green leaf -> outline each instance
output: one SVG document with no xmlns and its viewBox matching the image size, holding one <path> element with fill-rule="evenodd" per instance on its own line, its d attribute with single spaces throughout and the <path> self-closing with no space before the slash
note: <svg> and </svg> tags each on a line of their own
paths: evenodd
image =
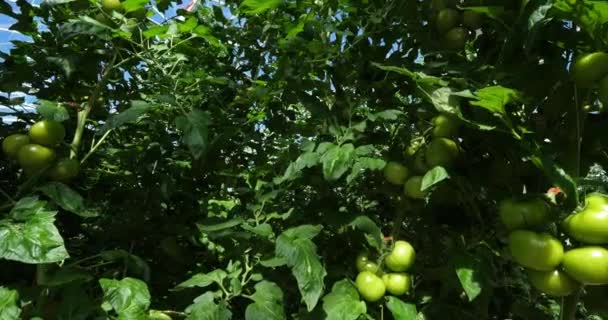
<svg viewBox="0 0 608 320">
<path fill-rule="evenodd" d="M 395 297 L 389 296 L 386 303 L 387 307 L 393 316 L 394 319 L 405 320 L 418 320 L 416 305 L 410 303 L 406 303 Z"/>
<path fill-rule="evenodd" d="M 104 295 L 102 307 L 107 311 L 113 310 L 119 315 L 119 319 L 134 319 L 132 320 L 146 319 L 146 312 L 150 305 L 150 301 L 151 297 L 147 287 L 146 283 L 138 279 L 128 277 L 121 280 L 107 279 L 103 278 L 99 280 Z"/>
<path fill-rule="evenodd" d="M 121 2 L 125 12 L 130 12 L 137 11 L 137 10 L 145 8 L 146 4 L 148 4 L 150 0 L 126 0 Z"/>
<path fill-rule="evenodd" d="M 362 173 L 366 170 L 381 170 L 385 167 L 386 163 L 383 159 L 366 157 L 359 157 L 357 159 L 352 167 L 351 172 L 347 177 L 347 183 L 350 184 L 354 180 Z"/>
<path fill-rule="evenodd" d="M 327 273 L 316 253 L 316 247 L 312 239 L 322 230 L 322 226 L 302 225 L 286 230 L 277 238 L 275 252 L 276 256 L 284 258 L 288 267 L 292 268 L 292 273 L 295 277 L 297 281 L 299 289 L 307 306 L 308 311 L 314 310 L 323 291 L 323 280 Z"/>
<path fill-rule="evenodd" d="M 36 110 L 43 118 L 60 122 L 62 122 L 70 118 L 67 109 L 61 105 L 56 102 L 44 100 L 37 100 L 37 106 Z"/>
<path fill-rule="evenodd" d="M 93 280 L 94 278 L 88 271 L 81 270 L 74 268 L 64 267 L 52 272 L 49 272 L 42 277 L 39 277 L 44 281 L 38 281 L 38 285 L 48 286 L 50 287 L 57 286 L 61 286 L 72 283 L 77 282 L 87 282 Z"/>
<path fill-rule="evenodd" d="M 149 28 L 143 32 L 144 37 L 147 39 L 153 38 L 154 37 L 161 36 L 165 35 L 168 31 L 170 26 L 166 25 L 161 25 L 159 26 L 154 26 Z"/>
<path fill-rule="evenodd" d="M 0 320 L 16 320 L 21 319 L 21 309 L 18 305 L 19 301 L 19 293 L 15 290 L 11 290 L 7 288 L 0 286 Z"/>
<path fill-rule="evenodd" d="M 374 248 L 380 251 L 382 248 L 383 239 L 383 235 L 381 230 L 372 219 L 367 216 L 357 216 L 349 225 L 354 227 L 364 232 L 367 242 Z"/>
<path fill-rule="evenodd" d="M 214 296 L 212 292 L 206 292 L 206 293 L 198 297 L 194 301 L 195 303 L 190 306 L 186 309 L 187 316 L 186 320 L 228 320 L 232 319 L 232 314 L 225 304 L 225 303 L 216 304 L 214 300 Z"/>
<path fill-rule="evenodd" d="M 323 165 L 323 170 L 324 178 L 328 181 L 334 181 L 338 179 L 350 168 L 353 161 L 354 151 L 355 150 L 354 145 L 349 143 L 341 146 L 332 145 L 320 158 L 320 161 Z"/>
<path fill-rule="evenodd" d="M 320 157 L 318 153 L 314 152 L 305 152 L 298 157 L 298 159 L 290 164 L 282 177 L 276 180 L 277 184 L 283 183 L 281 182 L 292 180 L 298 177 L 300 173 L 303 169 L 313 167 L 319 163 Z"/>
<path fill-rule="evenodd" d="M 155 105 L 147 103 L 146 101 L 135 100 L 131 102 L 131 107 L 123 111 L 108 118 L 104 125 L 98 133 L 100 135 L 108 131 L 122 126 L 128 123 L 132 123 L 136 122 L 146 113 L 155 107 Z"/>
<path fill-rule="evenodd" d="M 187 145 L 194 159 L 199 159 L 206 153 L 208 146 L 208 127 L 210 123 L 210 117 L 209 113 L 198 110 L 192 110 L 189 114 L 177 117 L 175 121 L 177 128 L 182 132 L 182 142 Z"/>
<path fill-rule="evenodd" d="M 470 104 L 484 108 L 493 113 L 504 115 L 505 113 L 505 107 L 507 104 L 521 100 L 520 94 L 516 91 L 512 89 L 499 86 L 493 86 L 481 89 L 475 92 L 475 95 L 478 101 L 471 101 Z"/>
<path fill-rule="evenodd" d="M 85 218 L 94 217 L 98 215 L 95 211 L 87 209 L 84 203 L 84 199 L 75 191 L 64 184 L 59 182 L 50 182 L 36 189 L 50 198 L 63 209 Z"/>
<path fill-rule="evenodd" d="M 444 168 L 440 166 L 436 166 L 427 172 L 423 177 L 421 187 L 421 191 L 424 191 L 430 188 L 434 185 L 442 181 L 450 178 L 449 174 Z"/>
<path fill-rule="evenodd" d="M 247 14 L 260 14 L 272 9 L 278 8 L 283 2 L 283 0 L 246 0 L 241 3 L 240 12 Z"/>
<path fill-rule="evenodd" d="M 460 105 L 458 96 L 454 95 L 452 89 L 448 87 L 442 87 L 433 91 L 430 96 L 430 100 L 438 111 L 444 113 L 453 114 L 457 115 L 461 113 L 459 109 L 459 105 Z"/>
<path fill-rule="evenodd" d="M 356 320 L 367 312 L 366 305 L 360 298 L 356 288 L 352 284 L 349 280 L 344 279 L 335 283 L 332 288 L 332 291 L 323 298 L 323 309 L 327 315 L 325 319 L 328 320 Z"/>
<path fill-rule="evenodd" d="M 577 25 L 581 26 L 583 30 L 593 38 L 602 37 L 605 35 L 604 25 L 608 22 L 608 2 L 601 0 L 586 0 L 582 1 L 562 0 L 556 0 L 553 5 L 553 8 L 561 11 L 561 14 L 566 16 L 567 19 L 575 21 Z"/>
<path fill-rule="evenodd" d="M 28 197 L 20 200 L 10 214 L 13 219 L 6 219 L 0 220 L 0 258 L 34 264 L 59 262 L 69 258 L 63 239 L 54 224 L 56 211 L 46 211 L 44 202 L 39 201 L 34 197 Z"/>
<path fill-rule="evenodd" d="M 396 120 L 401 116 L 405 114 L 402 111 L 394 109 L 388 109 L 390 110 L 385 110 L 380 112 L 367 114 L 367 118 L 371 121 L 384 120 Z"/>
<path fill-rule="evenodd" d="M 455 271 L 462 287 L 468 297 L 469 301 L 473 301 L 482 291 L 483 287 L 483 281 L 487 278 L 485 272 L 484 266 L 478 258 L 472 255 L 464 253 L 456 255 L 453 260 Z"/>
<path fill-rule="evenodd" d="M 179 290 L 188 288 L 197 287 L 203 288 L 208 286 L 214 283 L 221 284 L 227 276 L 227 273 L 223 270 L 217 269 L 208 273 L 199 273 L 193 276 L 189 279 L 181 283 L 176 286 L 175 290 Z"/>
<path fill-rule="evenodd" d="M 255 287 L 256 292 L 250 298 L 255 302 L 247 306 L 245 313 L 245 320 L 281 320 L 286 319 L 283 304 L 283 293 L 279 286 L 272 282 L 267 281 L 263 281 L 256 284 Z"/>
<path fill-rule="evenodd" d="M 241 218 L 235 218 L 221 223 L 213 224 L 204 224 L 206 225 L 201 224 L 197 224 L 197 229 L 202 232 L 205 233 L 215 232 L 233 228 L 240 225 L 244 223 L 244 220 Z"/>
<path fill-rule="evenodd" d="M 198 19 L 195 17 L 191 17 L 187 19 L 183 22 L 178 24 L 177 23 L 178 29 L 181 33 L 187 33 L 195 29 L 198 24 Z"/>
</svg>

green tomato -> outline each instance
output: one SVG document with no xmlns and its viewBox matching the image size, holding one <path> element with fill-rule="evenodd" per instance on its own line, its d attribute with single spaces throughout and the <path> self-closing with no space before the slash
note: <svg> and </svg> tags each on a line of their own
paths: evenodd
<svg viewBox="0 0 608 320">
<path fill-rule="evenodd" d="M 441 166 L 447 168 L 452 167 L 456 162 L 458 158 L 459 154 L 459 149 L 457 144 L 452 140 L 445 138 L 435 138 L 430 142 L 425 151 L 425 156 L 426 162 L 430 168 L 437 166 Z"/>
<path fill-rule="evenodd" d="M 443 44 L 446 49 L 451 50 L 461 50 L 464 48 L 469 36 L 469 31 L 466 29 L 461 27 L 457 27 L 450 30 L 444 34 L 443 40 Z"/>
<path fill-rule="evenodd" d="M 481 27 L 483 23 L 483 19 L 484 17 L 483 15 L 479 13 L 474 11 L 467 10 L 463 12 L 462 19 L 462 24 L 467 27 L 473 30 L 475 30 Z"/>
<path fill-rule="evenodd" d="M 599 246 L 590 246 L 573 249 L 568 251 L 564 254 L 562 265 L 565 272 L 573 278 L 583 284 L 588 285 L 601 285 L 608 284 L 608 250 Z"/>
<path fill-rule="evenodd" d="M 500 202 L 498 211 L 502 222 L 506 228 L 510 230 L 541 226 L 549 222 L 549 211 L 545 202 L 539 198 L 537 198 L 524 200 L 506 199 Z"/>
<path fill-rule="evenodd" d="M 386 291 L 385 285 L 382 279 L 372 272 L 368 271 L 364 271 L 359 273 L 356 279 L 356 286 L 360 294 L 366 301 L 371 302 L 375 302 L 381 299 L 384 295 Z"/>
<path fill-rule="evenodd" d="M 599 84 L 598 95 L 599 99 L 602 104 L 603 109 L 606 110 L 608 107 L 608 76 L 604 76 L 606 77 L 603 77 Z"/>
<path fill-rule="evenodd" d="M 396 185 L 403 185 L 409 174 L 409 170 L 404 166 L 399 163 L 391 161 L 386 164 L 383 171 L 386 179 L 389 183 Z"/>
<path fill-rule="evenodd" d="M 51 179 L 55 181 L 66 182 L 72 179 L 78 175 L 79 169 L 79 162 L 75 159 L 69 159 L 65 158 L 67 159 L 62 159 L 56 162 L 49 170 L 48 174 Z"/>
<path fill-rule="evenodd" d="M 123 7 L 121 1 L 119 0 L 101 0 L 102 9 L 107 12 L 118 11 L 122 11 Z"/>
<path fill-rule="evenodd" d="M 515 230 L 509 236 L 509 249 L 514 261 L 527 268 L 539 271 L 548 271 L 555 270 L 557 266 L 561 263 L 564 253 L 563 247 L 560 241 L 549 234 L 541 233 L 537 233 L 525 230 Z"/>
<path fill-rule="evenodd" d="M 368 255 L 364 252 L 365 253 L 361 253 L 357 256 L 356 263 L 357 270 L 360 272 L 365 271 L 370 271 L 376 273 L 380 270 L 378 266 L 374 261 L 370 260 Z"/>
<path fill-rule="evenodd" d="M 406 181 L 404 185 L 404 194 L 408 197 L 415 199 L 425 199 L 427 192 L 421 190 L 422 182 L 423 177 L 419 176 L 413 176 Z"/>
<path fill-rule="evenodd" d="M 55 121 L 49 120 L 43 120 L 36 123 L 30 128 L 29 133 L 30 138 L 34 144 L 35 143 L 46 146 L 55 146 L 64 140 L 65 136 L 65 130 L 64 126 L 60 123 Z"/>
<path fill-rule="evenodd" d="M 439 12 L 436 19 L 436 27 L 439 32 L 443 33 L 457 26 L 460 20 L 460 14 L 456 9 L 447 8 L 440 11 Z"/>
<path fill-rule="evenodd" d="M 434 127 L 432 131 L 433 137 L 439 137 L 450 138 L 455 136 L 458 134 L 459 124 L 458 120 L 452 116 L 440 114 L 432 119 L 432 123 Z"/>
<path fill-rule="evenodd" d="M 599 81 L 608 74 L 608 54 L 603 52 L 593 52 L 595 53 L 584 54 L 578 57 L 572 65 L 571 71 L 571 75 L 574 81 L 579 87 L 588 88 L 592 87 L 595 83 Z"/>
<path fill-rule="evenodd" d="M 398 296 L 402 295 L 410 291 L 411 285 L 411 278 L 409 274 L 403 273 L 387 273 L 382 276 L 382 279 L 386 287 L 386 291 L 393 295 Z"/>
<path fill-rule="evenodd" d="M 391 270 L 395 272 L 403 272 L 408 270 L 413 264 L 415 260 L 416 255 L 414 249 L 409 242 L 401 240 L 394 242 L 394 246 L 390 254 L 386 256 L 385 261 L 386 266 Z"/>
<path fill-rule="evenodd" d="M 563 225 L 566 232 L 573 238 L 582 242 L 593 244 L 599 244 L 608 243 L 608 196 L 600 193 L 593 193 L 586 196 L 585 201 L 585 207 L 580 211 L 570 215 L 564 220 Z"/>
<path fill-rule="evenodd" d="M 22 134 L 13 134 L 8 136 L 3 140 L 2 145 L 2 149 L 5 154 L 10 158 L 16 158 L 18 152 L 20 148 L 30 143 L 30 139 L 28 135 Z"/>
<path fill-rule="evenodd" d="M 550 296 L 561 297 L 569 295 L 579 288 L 580 284 L 569 276 L 564 272 L 558 269 L 550 271 L 543 271 L 527 270 L 529 282 L 540 291 Z"/>
<path fill-rule="evenodd" d="M 36 144 L 28 144 L 19 149 L 17 156 L 18 162 L 25 171 L 29 174 L 35 174 L 39 172 L 52 164 L 55 159 L 56 155 L 54 150 L 47 147 Z"/>
</svg>

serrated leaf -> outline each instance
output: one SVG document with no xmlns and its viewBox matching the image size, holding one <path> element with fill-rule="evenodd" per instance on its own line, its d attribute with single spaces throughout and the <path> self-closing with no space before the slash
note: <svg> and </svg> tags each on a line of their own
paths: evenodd
<svg viewBox="0 0 608 320">
<path fill-rule="evenodd" d="M 36 189 L 50 198 L 63 209 L 85 218 L 94 217 L 98 215 L 97 213 L 91 210 L 87 209 L 84 203 L 84 199 L 75 191 L 63 183 L 55 182 L 50 182 Z"/>
<path fill-rule="evenodd" d="M 289 165 L 284 174 L 281 178 L 277 180 L 277 183 L 283 183 L 281 182 L 292 180 L 299 176 L 300 173 L 303 169 L 312 167 L 318 164 L 320 159 L 319 154 L 315 152 L 310 151 L 302 154 L 293 162 Z"/>
<path fill-rule="evenodd" d="M 344 279 L 334 284 L 332 288 L 332 291 L 323 298 L 323 309 L 327 315 L 325 319 L 328 320 L 356 320 L 367 312 L 366 305 L 360 298 L 357 290 L 349 280 Z"/>
<path fill-rule="evenodd" d="M 64 241 L 54 224 L 56 212 L 46 210 L 43 202 L 38 201 L 36 197 L 29 197 L 20 200 L 10 214 L 13 219 L 6 219 L 0 220 L 0 258 L 33 264 L 58 262 L 70 258 L 64 245 Z"/>
<path fill-rule="evenodd" d="M 198 297 L 194 300 L 194 304 L 190 305 L 186 310 L 187 316 L 186 320 L 228 320 L 232 319 L 232 314 L 223 301 L 217 305 L 214 300 L 214 296 L 212 292 L 206 292 L 206 293 Z"/>
<path fill-rule="evenodd" d="M 100 285 L 102 289 L 104 305 L 109 306 L 119 315 L 119 319 L 134 319 L 132 320 L 146 319 L 146 312 L 150 305 L 150 301 L 151 297 L 145 282 L 134 278 L 127 277 L 121 280 L 107 279 L 103 278 L 99 280 Z"/>
<path fill-rule="evenodd" d="M 278 8 L 282 4 L 283 0 L 246 0 L 241 3 L 240 11 L 246 14 L 260 14 L 272 9 Z"/>
<path fill-rule="evenodd" d="M 485 274 L 483 265 L 478 258 L 469 254 L 463 253 L 461 254 L 457 254 L 453 259 L 454 268 L 461 285 L 469 300 L 472 301 L 482 292 L 483 286 L 483 280 L 487 278 Z"/>
<path fill-rule="evenodd" d="M 324 285 L 323 281 L 327 273 L 322 264 L 316 252 L 316 246 L 312 240 L 322 229 L 322 226 L 302 225 L 287 230 L 277 237 L 275 252 L 276 256 L 284 258 L 288 267 L 292 268 L 292 273 L 297 281 L 300 292 L 307 307 L 308 311 L 314 310 L 322 293 Z"/>
<path fill-rule="evenodd" d="M 334 181 L 338 179 L 350 168 L 353 161 L 354 151 L 355 150 L 354 145 L 349 143 L 341 146 L 337 146 L 331 147 L 320 157 L 320 161 L 323 165 L 323 172 L 324 178 L 328 181 Z"/>
<path fill-rule="evenodd" d="M 193 276 L 189 279 L 181 283 L 176 286 L 175 290 L 179 290 L 187 288 L 198 287 L 203 288 L 215 283 L 219 284 L 226 279 L 227 275 L 226 271 L 219 269 L 214 270 L 208 273 L 199 273 Z"/>
<path fill-rule="evenodd" d="M 350 184 L 354 180 L 362 173 L 366 170 L 382 170 L 387 163 L 382 159 L 366 157 L 359 157 L 357 159 L 352 167 L 351 172 L 347 177 L 347 183 Z"/>
<path fill-rule="evenodd" d="M 155 107 L 155 105 L 147 103 L 148 102 L 137 100 L 133 100 L 131 103 L 131 107 L 123 111 L 108 118 L 106 122 L 99 132 L 98 134 L 101 135 L 109 130 L 117 128 L 122 126 L 128 123 L 134 123 L 138 121 L 143 115 Z"/>
<path fill-rule="evenodd" d="M 245 320 L 282 320 L 286 319 L 283 304 L 283 293 L 279 286 L 272 282 L 267 281 L 263 281 L 256 284 L 255 287 L 256 292 L 250 298 L 255 302 L 247 306 L 245 314 Z"/>
<path fill-rule="evenodd" d="M 62 122 L 69 119 L 69 114 L 66 108 L 56 102 L 45 100 L 38 100 L 36 110 L 43 118 L 60 122 Z"/>
<path fill-rule="evenodd" d="M 181 140 L 188 148 L 194 159 L 200 159 L 206 152 L 209 144 L 208 137 L 208 127 L 211 121 L 209 113 L 198 110 L 193 110 L 186 115 L 177 117 L 175 121 L 177 127 L 181 132 Z"/>
<path fill-rule="evenodd" d="M 7 288 L 0 286 L 0 320 L 16 320 L 20 319 L 21 309 L 18 305 L 19 301 L 19 293 L 15 290 L 11 290 Z"/>
<path fill-rule="evenodd" d="M 437 166 L 426 172 L 422 180 L 421 187 L 421 191 L 424 191 L 428 189 L 442 181 L 450 178 L 449 174 L 442 166 Z"/>
<path fill-rule="evenodd" d="M 393 316 L 394 319 L 405 320 L 417 320 L 418 318 L 417 310 L 415 305 L 410 303 L 406 303 L 395 297 L 389 296 L 386 303 L 387 307 Z"/>
<path fill-rule="evenodd" d="M 381 230 L 372 219 L 367 216 L 357 216 L 349 225 L 354 227 L 364 232 L 367 241 L 371 246 L 379 251 L 382 249 L 383 237 Z"/>
<path fill-rule="evenodd" d="M 431 101 L 437 110 L 441 113 L 456 114 L 460 114 L 459 105 L 460 105 L 458 96 L 453 95 L 453 90 L 448 87 L 442 87 L 431 92 L 430 98 Z"/>
<path fill-rule="evenodd" d="M 520 94 L 516 91 L 512 89 L 499 86 L 492 86 L 490 87 L 483 88 L 475 92 L 475 95 L 478 101 L 471 101 L 470 104 L 484 108 L 493 113 L 504 115 L 505 113 L 505 106 L 510 103 L 521 100 Z"/>
</svg>

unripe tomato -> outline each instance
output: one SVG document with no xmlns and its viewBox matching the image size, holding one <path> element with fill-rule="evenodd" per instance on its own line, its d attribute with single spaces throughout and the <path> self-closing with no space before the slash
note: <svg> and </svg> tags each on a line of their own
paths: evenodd
<svg viewBox="0 0 608 320">
<path fill-rule="evenodd" d="M 442 33 L 443 33 L 455 27 L 459 24 L 460 18 L 460 14 L 456 9 L 447 8 L 440 11 L 437 16 L 436 22 L 437 30 Z"/>
<path fill-rule="evenodd" d="M 563 225 L 566 232 L 575 239 L 586 243 L 595 244 L 599 244 L 608 243 L 608 196 L 598 193 L 593 193 L 586 196 L 584 209 L 579 212 L 570 215 L 564 220 Z"/>
<path fill-rule="evenodd" d="M 466 29 L 461 27 L 457 27 L 450 30 L 444 35 L 443 40 L 443 44 L 446 49 L 451 50 L 461 50 L 464 48 L 469 36 L 469 31 Z"/>
<path fill-rule="evenodd" d="M 431 169 L 436 166 L 440 166 L 448 168 L 454 165 L 458 158 L 459 154 L 459 149 L 457 144 L 452 140 L 445 138 L 435 138 L 430 142 L 425 151 L 425 156 L 426 162 Z"/>
<path fill-rule="evenodd" d="M 30 138 L 34 144 L 35 143 L 46 146 L 55 146 L 64 140 L 65 136 L 65 130 L 64 126 L 60 123 L 55 121 L 49 120 L 43 120 L 36 123 L 30 128 L 29 133 Z"/>
<path fill-rule="evenodd" d="M 583 284 L 588 285 L 601 285 L 608 284 L 608 250 L 602 247 L 596 246 L 589 246 L 574 249 L 567 251 L 564 255 L 562 264 L 565 272 L 573 278 Z"/>
<path fill-rule="evenodd" d="M 373 261 L 369 259 L 367 253 L 362 253 L 357 256 L 356 263 L 357 270 L 360 272 L 365 271 L 370 271 L 376 273 L 377 273 L 379 268 L 377 264 Z"/>
<path fill-rule="evenodd" d="M 410 291 L 411 285 L 411 278 L 409 274 L 403 273 L 389 273 L 383 275 L 382 279 L 388 292 L 393 295 L 398 296 L 402 295 Z"/>
<path fill-rule="evenodd" d="M 381 299 L 384 295 L 386 291 L 385 285 L 382 279 L 375 274 L 368 271 L 364 271 L 359 273 L 356 279 L 356 286 L 361 296 L 367 301 L 371 302 L 375 302 Z"/>
<path fill-rule="evenodd" d="M 505 227 L 510 230 L 541 226 L 549 222 L 549 211 L 545 202 L 539 198 L 535 198 L 533 199 L 525 200 L 507 199 L 500 201 L 498 210 L 501 220 Z"/>
<path fill-rule="evenodd" d="M 432 123 L 434 127 L 432 131 L 433 137 L 437 137 L 452 138 L 458 134 L 459 123 L 457 119 L 451 116 L 440 114 L 432 119 Z"/>
<path fill-rule="evenodd" d="M 419 176 L 413 176 L 406 181 L 404 185 L 404 194 L 409 197 L 415 199 L 425 199 L 427 192 L 421 190 L 422 182 L 423 177 Z"/>
<path fill-rule="evenodd" d="M 5 154 L 10 158 L 16 158 L 18 152 L 20 148 L 30 143 L 30 139 L 28 135 L 22 134 L 13 134 L 8 136 L 3 140 L 2 145 L 2 149 Z"/>
<path fill-rule="evenodd" d="M 483 15 L 477 12 L 469 10 L 465 10 L 467 11 L 464 11 L 462 17 L 462 21 L 463 25 L 473 30 L 475 30 L 481 27 L 483 23 Z"/>
<path fill-rule="evenodd" d="M 120 0 L 101 0 L 102 9 L 106 11 L 107 12 L 118 11 L 122 11 L 123 8 Z"/>
<path fill-rule="evenodd" d="M 537 233 L 525 230 L 515 230 L 509 236 L 509 249 L 514 261 L 527 268 L 539 271 L 548 271 L 555 270 L 557 266 L 561 263 L 564 253 L 563 247 L 560 241 L 549 234 L 541 233 Z"/>
<path fill-rule="evenodd" d="M 55 181 L 65 182 L 70 180 L 78 175 L 79 169 L 79 162 L 75 159 L 61 159 L 54 164 L 49 170 L 48 174 L 51 179 Z"/>
<path fill-rule="evenodd" d="M 17 156 L 18 162 L 25 171 L 29 174 L 35 174 L 49 166 L 54 161 L 56 156 L 54 150 L 37 144 L 28 144 L 19 149 Z"/>
<path fill-rule="evenodd" d="M 597 82 L 601 80 L 608 72 L 608 54 L 603 52 L 593 52 L 595 53 L 584 54 L 578 57 L 572 65 L 571 71 L 571 75 L 574 81 L 579 87 L 588 88 L 593 86 Z"/>
<path fill-rule="evenodd" d="M 385 166 L 383 171 L 386 179 L 389 183 L 396 185 L 403 185 L 408 176 L 409 170 L 404 166 L 397 162 L 389 161 Z"/>
<path fill-rule="evenodd" d="M 394 247 L 390 254 L 386 256 L 385 263 L 387 267 L 391 270 L 395 272 L 403 272 L 408 270 L 413 264 L 415 260 L 416 255 L 414 249 L 409 242 L 401 240 L 394 242 Z"/>
<path fill-rule="evenodd" d="M 548 295 L 553 296 L 560 297 L 569 295 L 579 288 L 580 284 L 569 276 L 564 272 L 558 269 L 550 271 L 543 271 L 527 270 L 529 282 L 540 291 Z"/>
</svg>

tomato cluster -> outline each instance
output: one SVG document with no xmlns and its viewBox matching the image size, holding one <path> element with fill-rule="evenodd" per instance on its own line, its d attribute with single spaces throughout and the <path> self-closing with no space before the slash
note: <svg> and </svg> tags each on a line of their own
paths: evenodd
<svg viewBox="0 0 608 320">
<path fill-rule="evenodd" d="M 32 125 L 27 135 L 18 133 L 7 136 L 2 143 L 2 149 L 4 153 L 9 159 L 16 160 L 27 176 L 31 176 L 45 174 L 52 180 L 65 182 L 70 180 L 78 174 L 79 168 L 79 162 L 75 159 L 65 158 L 57 159 L 57 154 L 55 149 L 64 140 L 66 132 L 64 127 L 61 123 L 50 120 L 42 120 Z"/>
<path fill-rule="evenodd" d="M 356 262 L 356 266 L 359 273 L 356 278 L 356 286 L 360 294 L 366 301 L 373 302 L 380 300 L 387 293 L 398 296 L 408 293 L 412 285 L 411 275 L 406 273 L 414 263 L 416 254 L 414 248 L 406 241 L 400 240 L 395 242 L 392 251 L 382 259 L 382 263 L 392 272 L 384 273 L 382 268 L 376 262 L 372 261 L 367 253 L 363 253 L 358 256 Z"/>
<path fill-rule="evenodd" d="M 562 223 L 563 228 L 567 235 L 585 245 L 565 251 L 561 241 L 548 233 L 532 231 L 547 224 L 550 220 L 549 209 L 542 199 L 510 199 L 502 201 L 499 205 L 499 214 L 502 222 L 511 232 L 509 236 L 509 250 L 514 261 L 526 268 L 531 284 L 544 293 L 554 296 L 566 296 L 578 289 L 582 285 L 608 285 L 608 250 L 600 245 L 608 243 L 608 196 L 598 193 L 593 193 L 586 196 L 584 208 L 568 216 Z"/>
<path fill-rule="evenodd" d="M 431 141 L 426 145 L 412 152 L 413 164 L 411 169 L 400 163 L 393 161 L 388 162 L 384 168 L 384 176 L 389 183 L 396 185 L 403 186 L 405 195 L 410 198 L 415 199 L 424 199 L 427 195 L 427 191 L 422 189 L 423 173 L 434 167 L 439 166 L 446 168 L 451 168 L 457 163 L 460 153 L 460 149 L 458 144 L 455 139 L 458 133 L 460 124 L 458 119 L 451 116 L 440 114 L 432 119 Z"/>
<path fill-rule="evenodd" d="M 435 26 L 437 30 L 442 37 L 442 44 L 446 49 L 453 50 L 462 50 L 470 36 L 471 32 L 478 29 L 483 25 L 484 19 L 483 15 L 475 11 L 465 9 L 461 10 L 447 3 L 439 1 L 433 1 L 433 8 L 436 12 L 435 19 Z"/>
</svg>

